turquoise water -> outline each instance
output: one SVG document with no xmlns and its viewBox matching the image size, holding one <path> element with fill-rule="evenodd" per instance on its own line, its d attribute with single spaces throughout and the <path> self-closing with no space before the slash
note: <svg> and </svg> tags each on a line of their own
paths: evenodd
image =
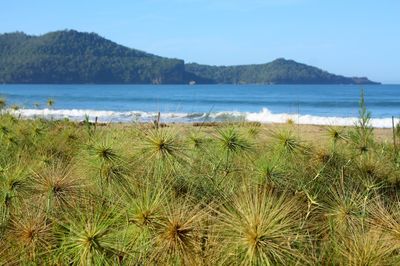
<svg viewBox="0 0 400 266">
<path fill-rule="evenodd" d="M 76 120 L 82 120 L 86 114 L 92 119 L 97 116 L 101 121 L 121 122 L 153 120 L 158 111 L 165 122 L 191 122 L 195 121 L 241 119 L 264 122 L 284 122 L 290 118 L 300 123 L 323 124 L 335 124 L 340 125 L 353 124 L 358 111 L 358 104 L 361 90 L 364 90 L 368 109 L 372 114 L 374 126 L 387 127 L 391 125 L 390 116 L 400 117 L 400 85 L 370 85 L 361 87 L 354 85 L 216 85 L 197 85 L 193 86 L 185 85 L 0 85 L 0 96 L 6 98 L 9 105 L 16 104 L 22 108 L 17 113 L 24 117 L 40 116 L 58 118 L 68 118 Z M 46 102 L 48 98 L 55 99 L 55 105 L 51 110 L 47 109 Z M 34 104 L 39 103 L 39 108 Z"/>
</svg>

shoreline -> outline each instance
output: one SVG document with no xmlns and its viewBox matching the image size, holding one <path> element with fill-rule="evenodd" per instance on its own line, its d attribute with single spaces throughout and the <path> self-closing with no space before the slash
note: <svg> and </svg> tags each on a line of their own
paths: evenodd
<svg viewBox="0 0 400 266">
<path fill-rule="evenodd" d="M 160 128 L 168 128 L 181 130 L 185 133 L 195 130 L 206 133 L 212 133 L 217 128 L 225 127 L 230 125 L 237 127 L 248 127 L 252 126 L 259 128 L 262 136 L 268 137 L 268 132 L 275 131 L 291 131 L 298 137 L 304 141 L 309 142 L 313 142 L 317 141 L 323 144 L 329 141 L 328 128 L 336 128 L 345 131 L 355 127 L 353 126 L 331 126 L 323 125 L 301 124 L 277 123 L 267 123 L 249 122 L 216 122 L 200 124 L 202 123 L 166 123 L 160 122 Z M 128 123 L 121 122 L 117 123 L 96 123 L 100 127 L 107 127 L 118 130 L 121 129 L 126 129 L 133 126 L 134 127 L 145 126 L 153 127 L 155 123 L 149 122 Z M 379 142 L 392 142 L 393 136 L 392 128 L 375 128 L 373 127 L 375 139 Z M 84 121 L 78 122 L 72 121 L 83 126 Z"/>
<path fill-rule="evenodd" d="M 307 141 L 311 141 L 315 140 L 315 137 L 324 139 L 328 139 L 327 128 L 336 128 L 346 130 L 353 128 L 356 124 L 350 125 L 331 125 L 305 124 L 297 123 L 293 120 L 285 122 L 270 122 L 248 121 L 219 121 L 197 122 L 172 122 L 164 121 L 161 119 L 159 123 L 159 127 L 165 127 L 180 128 L 184 130 L 187 130 L 191 128 L 196 129 L 201 129 L 204 131 L 211 131 L 215 128 L 231 125 L 240 127 L 245 126 L 255 125 L 261 129 L 269 131 L 274 130 L 291 130 L 300 137 Z M 109 122 L 99 121 L 95 122 L 95 119 L 89 119 L 89 123 L 93 125 L 95 124 L 101 128 L 108 127 L 117 129 L 135 126 L 154 126 L 156 119 L 148 121 L 107 121 Z M 392 127 L 377 127 L 371 126 L 374 130 L 375 136 L 378 141 L 392 141 L 393 135 L 393 131 Z M 84 125 L 85 121 L 84 119 L 55 118 L 54 121 L 67 121 L 79 125 Z M 26 117 L 20 116 L 19 119 L 26 121 L 33 121 L 36 119 L 44 118 L 39 116 L 35 117 Z M 52 120 L 48 116 L 45 120 Z"/>
<path fill-rule="evenodd" d="M 181 124 L 202 123 L 251 122 L 266 124 L 283 123 L 291 123 L 303 125 L 340 126 L 354 126 L 359 117 L 351 116 L 323 116 L 308 114 L 284 113 L 272 113 L 268 108 L 263 108 L 258 112 L 223 111 L 209 112 L 169 112 L 147 111 L 139 111 L 135 110 L 131 111 L 97 110 L 85 109 L 54 109 L 50 108 L 38 109 L 15 109 L 8 108 L 5 112 L 24 119 L 32 119 L 39 118 L 61 120 L 66 119 L 77 122 L 83 121 L 87 118 L 92 122 L 97 121 L 103 123 L 128 123 L 137 122 L 148 123 L 158 119 L 158 115 L 160 115 L 160 121 L 164 123 L 176 123 Z M 371 117 L 370 121 L 370 125 L 375 128 L 392 128 L 392 117 Z M 400 123 L 400 118 L 396 117 L 394 119 L 395 126 Z"/>
</svg>

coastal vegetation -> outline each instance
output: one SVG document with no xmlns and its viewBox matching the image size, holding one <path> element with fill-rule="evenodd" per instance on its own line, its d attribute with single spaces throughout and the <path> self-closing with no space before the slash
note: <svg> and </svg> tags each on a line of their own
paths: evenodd
<svg viewBox="0 0 400 266">
<path fill-rule="evenodd" d="M 213 80 L 217 83 L 224 84 L 250 84 L 254 83 L 261 84 L 377 84 L 370 81 L 366 78 L 353 78 L 336 75 L 329 73 L 318 68 L 296 62 L 292 60 L 287 60 L 283 58 L 279 58 L 269 63 L 264 64 L 229 66 L 213 66 L 194 64 L 186 64 L 185 68 L 187 72 L 193 73 L 200 77 L 208 78 Z"/>
<path fill-rule="evenodd" d="M 395 142 L 378 140 L 375 135 L 375 129 L 369 125 L 370 115 L 363 100 L 360 101 L 359 122 L 353 127 L 328 127 L 311 141 L 301 134 L 293 121 L 286 125 L 266 128 L 257 123 L 229 123 L 186 125 L 163 125 L 158 123 L 106 124 L 93 123 L 88 119 L 80 123 L 63 120 L 24 120 L 14 116 L 8 110 L 6 100 L 1 99 L 0 107 L 0 265 L 303 265 L 397 265 L 400 258 L 400 203 L 398 189 L 400 182 L 400 154 Z"/>
<path fill-rule="evenodd" d="M 71 30 L 51 32 L 40 36 L 31 36 L 21 32 L 0 34 L 0 83 L 51 83 L 55 84 L 66 83 L 78 84 L 83 83 L 114 84 L 244 84 L 376 84 L 366 78 L 358 78 L 335 75 L 314 67 L 298 63 L 292 60 L 278 59 L 266 64 L 233 66 L 213 66 L 194 64 L 187 64 L 182 60 L 165 58 L 119 45 L 94 33 L 85 33 Z"/>
</svg>

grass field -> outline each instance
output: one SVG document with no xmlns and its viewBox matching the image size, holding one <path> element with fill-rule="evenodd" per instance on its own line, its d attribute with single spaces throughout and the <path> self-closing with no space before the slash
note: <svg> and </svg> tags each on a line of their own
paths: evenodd
<svg viewBox="0 0 400 266">
<path fill-rule="evenodd" d="M 3 112 L 0 118 L 0 265 L 348 265 L 400 265 L 400 205 L 399 196 L 400 170 L 400 156 L 393 142 L 392 130 L 369 128 L 369 115 L 361 101 L 359 123 L 353 127 L 331 127 L 286 125 L 262 125 L 255 123 L 224 123 L 211 126 L 169 125 L 162 127 L 152 124 L 120 124 L 98 125 L 87 122 L 81 123 L 45 120 L 22 120 Z"/>
</svg>

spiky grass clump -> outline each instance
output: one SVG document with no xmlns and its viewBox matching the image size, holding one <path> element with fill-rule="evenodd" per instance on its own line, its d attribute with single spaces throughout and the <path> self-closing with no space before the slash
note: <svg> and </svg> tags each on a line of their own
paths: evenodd
<svg viewBox="0 0 400 266">
<path fill-rule="evenodd" d="M 110 144 L 106 141 L 105 141 L 98 143 L 93 143 L 95 144 L 89 146 L 89 153 L 97 160 L 101 163 L 112 163 L 117 162 L 120 158 L 120 157 Z"/>
<path fill-rule="evenodd" d="M 394 199 L 393 201 L 386 203 L 381 199 L 378 199 L 373 202 L 370 209 L 371 215 L 370 214 L 369 224 L 376 228 L 385 234 L 385 240 L 394 250 L 399 251 L 400 249 L 400 202 L 398 199 Z M 400 260 L 400 256 L 398 253 L 396 258 Z"/>
<path fill-rule="evenodd" d="M 31 134 L 33 141 L 34 146 L 32 146 L 33 149 L 29 152 L 34 152 L 46 155 L 53 158 L 58 161 L 62 161 L 63 163 L 67 163 L 73 159 L 76 155 L 77 149 L 82 145 L 78 141 L 74 141 L 73 138 L 68 137 L 75 131 L 73 127 L 69 123 L 62 124 L 58 121 L 54 121 L 48 125 L 44 122 L 38 123 L 39 130 L 41 132 L 34 132 L 38 129 L 31 129 Z"/>
<path fill-rule="evenodd" d="M 149 130 L 144 133 L 140 147 L 140 151 L 141 160 L 143 161 L 154 170 L 162 172 L 165 170 L 165 172 L 172 171 L 176 170 L 178 166 L 187 163 L 189 158 L 188 159 L 186 152 L 186 148 L 180 139 L 175 133 L 170 130 L 165 128 L 155 129 Z"/>
<path fill-rule="evenodd" d="M 157 225 L 161 218 L 163 209 L 167 203 L 167 194 L 164 188 L 162 188 L 161 183 L 156 184 L 148 182 L 146 183 L 132 191 L 125 191 L 122 202 L 124 209 L 127 226 L 123 236 L 126 240 L 126 251 L 133 255 L 133 261 L 138 262 L 144 262 L 150 259 L 150 253 L 153 248 L 153 235 Z"/>
<path fill-rule="evenodd" d="M 363 180 L 368 181 L 366 180 L 374 181 L 377 183 L 386 181 L 390 180 L 390 176 L 394 169 L 387 167 L 387 158 L 381 158 L 377 156 L 370 155 L 370 156 L 363 158 L 357 158 L 354 162 L 355 166 L 355 170 L 360 176 Z"/>
<path fill-rule="evenodd" d="M 191 132 L 188 139 L 189 145 L 192 149 L 197 150 L 202 150 L 206 145 L 206 144 L 210 142 L 210 139 L 198 132 Z"/>
<path fill-rule="evenodd" d="M 227 156 L 234 154 L 245 154 L 250 151 L 251 151 L 252 147 L 252 144 L 239 133 L 235 128 L 231 127 L 229 127 L 229 128 L 217 130 L 217 135 L 216 137 L 220 148 L 223 153 L 227 154 Z"/>
<path fill-rule="evenodd" d="M 272 132 L 271 136 L 275 141 L 274 145 L 276 150 L 283 153 L 284 154 L 288 155 L 292 155 L 296 153 L 300 153 L 304 151 L 305 149 L 304 145 L 303 144 L 300 140 L 295 137 L 291 131 L 275 131 L 277 132 Z"/>
<path fill-rule="evenodd" d="M 342 128 L 334 127 L 328 127 L 327 130 L 327 134 L 333 145 L 335 146 L 338 142 L 347 140 L 347 136 L 344 134 L 344 130 Z"/>
<path fill-rule="evenodd" d="M 369 201 L 368 195 L 362 193 L 360 189 L 354 188 L 351 189 L 347 187 L 339 186 L 330 187 L 330 191 L 328 194 L 325 205 L 325 215 L 327 219 L 327 225 L 331 234 L 335 235 L 345 235 L 355 228 L 362 226 L 367 214 L 367 205 Z M 348 186 L 352 186 L 349 183 Z"/>
<path fill-rule="evenodd" d="M 8 219 L 11 211 L 18 207 L 20 203 L 24 200 L 24 195 L 26 195 L 27 189 L 26 183 L 27 175 L 27 171 L 16 164 L 1 166 L 0 177 L 0 231 Z"/>
<path fill-rule="evenodd" d="M 113 141 L 106 138 L 105 140 L 92 139 L 90 143 L 87 147 L 88 154 L 84 158 L 84 162 L 90 166 L 86 174 L 96 181 L 102 192 L 103 193 L 110 190 L 113 185 L 124 187 L 126 187 L 129 181 L 127 180 L 129 179 L 128 174 L 129 168 L 128 164 L 118 149 L 114 148 Z"/>
<path fill-rule="evenodd" d="M 46 258 L 55 246 L 55 239 L 53 233 L 51 221 L 47 219 L 45 214 L 39 210 L 33 211 L 27 211 L 28 206 L 25 206 L 25 211 L 16 215 L 13 215 L 7 229 L 5 238 L 7 239 L 9 245 L 17 252 L 14 263 L 19 262 L 19 263 L 28 261 L 40 264 L 45 262 Z"/>
<path fill-rule="evenodd" d="M 32 194 L 36 196 L 38 201 L 39 207 L 49 212 L 64 207 L 70 208 L 75 202 L 79 201 L 85 186 L 85 181 L 76 174 L 72 166 L 56 163 L 45 168 L 38 172 L 34 172 L 29 180 L 29 184 Z"/>
<path fill-rule="evenodd" d="M 338 143 L 342 141 L 346 141 L 347 139 L 347 137 L 345 133 L 343 128 L 335 127 L 328 127 L 327 129 L 327 133 L 328 137 L 332 143 L 334 149 Z"/>
<path fill-rule="evenodd" d="M 198 205 L 193 206 L 189 202 L 186 201 L 182 202 L 176 202 L 167 204 L 163 215 L 156 227 L 154 235 L 154 249 L 151 256 L 152 261 L 156 262 L 157 264 L 161 263 L 187 265 L 199 265 L 201 261 L 201 241 L 205 229 L 203 223 L 207 213 Z"/>
<path fill-rule="evenodd" d="M 247 132 L 249 136 L 253 138 L 257 136 L 261 133 L 261 123 L 257 122 L 253 122 L 255 123 L 250 123 L 247 128 Z"/>
<path fill-rule="evenodd" d="M 97 205 L 88 209 L 76 209 L 70 213 L 65 213 L 65 217 L 56 220 L 59 227 L 57 232 L 57 236 L 60 246 L 58 249 L 57 257 L 61 262 L 74 265 L 109 265 L 118 262 L 121 258 L 120 248 L 121 244 L 117 237 L 119 229 L 119 215 L 112 209 L 101 209 L 105 207 Z"/>
<path fill-rule="evenodd" d="M 223 251 L 221 254 L 221 263 L 226 264 L 255 265 L 271 265 L 282 264 L 284 265 L 293 264 L 297 261 L 301 261 L 302 257 L 300 247 L 302 237 L 299 231 L 301 221 L 301 217 L 298 206 L 299 202 L 295 199 L 285 194 L 279 195 L 268 189 L 251 189 L 247 188 L 243 191 L 238 193 L 233 199 L 229 199 L 219 212 L 221 217 L 218 223 L 219 232 L 222 240 L 221 247 Z"/>
<path fill-rule="evenodd" d="M 256 171 L 257 183 L 261 185 L 279 186 L 283 181 L 284 179 L 284 175 L 279 161 L 277 158 L 271 157 L 273 158 L 262 158 L 257 161 L 256 162 Z"/>
<path fill-rule="evenodd" d="M 351 266 L 368 265 L 374 266 L 387 265 L 394 265 L 397 263 L 392 254 L 394 250 L 393 246 L 391 244 L 381 232 L 373 230 L 365 232 L 355 229 L 350 232 L 350 234 L 340 239 L 336 245 L 339 253 L 336 260 L 339 265 L 347 265 Z"/>
</svg>

